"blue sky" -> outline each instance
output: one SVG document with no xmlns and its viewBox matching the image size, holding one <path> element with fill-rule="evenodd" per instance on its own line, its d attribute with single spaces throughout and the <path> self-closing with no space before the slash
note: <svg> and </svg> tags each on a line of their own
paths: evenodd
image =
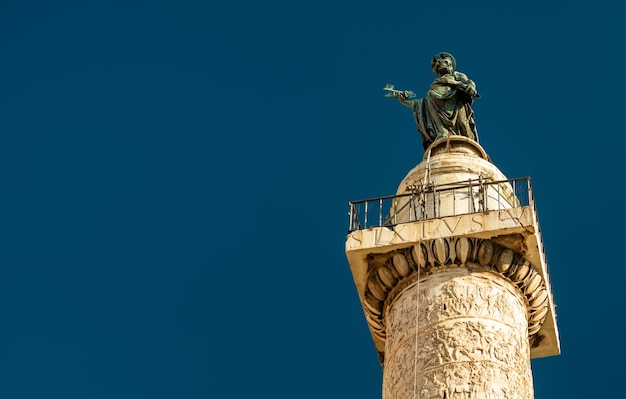
<svg viewBox="0 0 626 399">
<path fill-rule="evenodd" d="M 611 362 L 626 355 L 622 345 L 623 239 L 620 184 L 625 130 L 623 120 L 624 4 L 616 2 L 464 2 L 282 1 L 5 1 L 0 2 L 0 224 L 0 398 L 8 398 L 281 398 L 381 398 L 382 375 L 344 253 L 349 201 L 393 194 L 405 174 L 420 161 L 423 153 L 410 111 L 383 94 L 386 82 L 424 94 L 433 78 L 428 61 L 439 50 L 453 53 L 459 69 L 475 81 L 482 97 L 473 104 L 481 143 L 496 165 L 510 178 L 531 176 L 551 274 L 563 355 L 532 361 L 536 398 L 613 396 L 621 373 Z"/>
</svg>

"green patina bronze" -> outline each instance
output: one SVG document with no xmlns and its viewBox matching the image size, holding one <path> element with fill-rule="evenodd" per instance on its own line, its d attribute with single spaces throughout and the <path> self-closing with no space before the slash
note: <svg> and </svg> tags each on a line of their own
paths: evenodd
<svg viewBox="0 0 626 399">
<path fill-rule="evenodd" d="M 403 90 L 395 90 L 393 85 L 388 85 L 383 89 L 388 91 L 387 97 L 397 98 L 403 105 L 412 108 L 418 130 L 422 137 L 422 143 L 425 150 L 433 141 L 453 135 L 464 136 L 478 142 L 478 135 L 474 118 L 474 113 L 471 107 L 474 98 L 479 98 L 475 83 L 462 72 L 455 71 L 456 61 L 450 53 L 440 52 L 431 59 L 431 68 L 437 77 L 431 85 L 425 98 L 416 99 L 413 91 Z"/>
</svg>

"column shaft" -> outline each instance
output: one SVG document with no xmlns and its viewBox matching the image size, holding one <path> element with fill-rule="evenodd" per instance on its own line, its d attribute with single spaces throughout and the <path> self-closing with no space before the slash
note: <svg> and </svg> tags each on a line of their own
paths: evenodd
<svg viewBox="0 0 626 399">
<path fill-rule="evenodd" d="M 387 330 L 385 350 L 383 389 L 383 399 L 492 399 L 533 399 L 533 391 L 528 334 L 528 306 L 521 291 L 507 279 L 493 272 L 473 270 L 464 267 L 452 266 L 416 280 L 389 298 L 389 304 L 385 315 Z"/>
</svg>

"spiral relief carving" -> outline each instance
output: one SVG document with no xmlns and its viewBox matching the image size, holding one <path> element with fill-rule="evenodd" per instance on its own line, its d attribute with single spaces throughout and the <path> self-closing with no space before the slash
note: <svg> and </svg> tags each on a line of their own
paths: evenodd
<svg viewBox="0 0 626 399">
<path fill-rule="evenodd" d="M 383 399 L 403 399 L 410 397 L 437 399 L 477 399 L 481 398 L 516 399 L 532 399 L 532 376 L 530 366 L 530 347 L 544 337 L 538 333 L 549 312 L 549 295 L 543 278 L 533 265 L 519 253 L 490 240 L 462 237 L 425 241 L 404 249 L 368 257 L 368 276 L 364 298 L 366 318 L 373 336 L 384 343 L 384 350 L 378 350 L 384 372 L 383 381 Z"/>
<path fill-rule="evenodd" d="M 382 340 L 386 339 L 384 309 L 401 289 L 416 279 L 419 268 L 420 279 L 446 268 L 462 267 L 472 270 L 490 271 L 507 279 L 520 290 L 527 302 L 528 314 L 528 337 L 532 340 L 534 335 L 539 331 L 548 313 L 549 299 L 545 283 L 541 275 L 532 264 L 519 253 L 489 240 L 475 238 L 462 237 L 458 238 L 440 238 L 419 243 L 411 247 L 390 253 L 385 261 L 372 261 L 364 295 L 364 305 L 367 321 L 374 335 Z"/>
</svg>

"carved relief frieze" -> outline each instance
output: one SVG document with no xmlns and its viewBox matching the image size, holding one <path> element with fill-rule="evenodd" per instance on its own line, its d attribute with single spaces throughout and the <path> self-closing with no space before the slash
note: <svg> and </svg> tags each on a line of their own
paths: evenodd
<svg viewBox="0 0 626 399">
<path fill-rule="evenodd" d="M 523 292 L 490 271 L 469 273 L 461 268 L 457 268 L 430 275 L 403 288 L 393 299 L 386 312 L 388 331 L 384 363 L 383 399 L 391 399 L 412 397 L 425 398 L 532 398 L 532 382 L 528 333 L 527 306 Z"/>
</svg>

